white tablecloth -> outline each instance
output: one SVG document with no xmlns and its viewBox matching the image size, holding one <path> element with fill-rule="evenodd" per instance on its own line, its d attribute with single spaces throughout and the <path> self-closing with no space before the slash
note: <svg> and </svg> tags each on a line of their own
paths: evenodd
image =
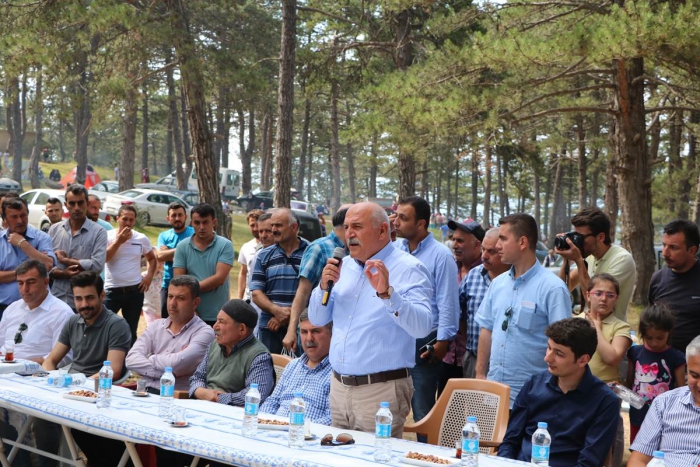
<svg viewBox="0 0 700 467">
<path fill-rule="evenodd" d="M 38 363 L 27 360 L 17 359 L 12 363 L 7 363 L 0 361 L 0 374 L 9 374 L 18 372 L 22 372 L 26 373 L 35 372 L 41 369 L 41 367 Z"/>
<path fill-rule="evenodd" d="M 258 436 L 253 439 L 242 437 L 241 430 L 243 412 L 241 408 L 196 400 L 176 400 L 174 404 L 187 409 L 187 428 L 174 428 L 157 417 L 159 396 L 140 398 L 133 396 L 131 391 L 120 387 L 113 387 L 111 408 L 99 410 L 95 404 L 63 398 L 62 394 L 68 392 L 69 388 L 58 389 L 47 385 L 46 378 L 22 377 L 15 375 L 0 376 L 0 406 L 96 434 L 131 442 L 150 444 L 222 462 L 248 467 L 273 466 L 318 467 L 358 467 L 373 465 L 373 434 L 351 432 L 356 441 L 354 445 L 326 447 L 320 445 L 320 438 L 327 433 L 337 434 L 348 431 L 315 424 L 311 425 L 311 431 L 319 438 L 307 442 L 305 448 L 300 450 L 290 449 L 287 445 L 288 432 L 260 430 Z M 402 440 L 392 440 L 393 459 L 388 465 L 406 465 L 399 461 L 410 450 L 447 457 L 454 456 L 454 450 Z M 529 464 L 483 455 L 480 459 L 480 467 L 504 467 Z M 86 389 L 94 384 L 88 381 Z"/>
</svg>

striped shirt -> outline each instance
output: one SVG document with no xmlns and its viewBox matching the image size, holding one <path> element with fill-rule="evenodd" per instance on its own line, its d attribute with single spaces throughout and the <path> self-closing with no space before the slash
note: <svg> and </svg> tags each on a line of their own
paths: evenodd
<svg viewBox="0 0 700 467">
<path fill-rule="evenodd" d="M 296 391 L 302 391 L 306 406 L 306 413 L 312 422 L 327 425 L 331 425 L 330 401 L 329 397 L 330 389 L 331 366 L 327 355 L 315 368 L 307 367 L 308 358 L 305 354 L 294 360 L 287 365 L 273 392 L 263 403 L 260 407 L 260 412 L 274 414 L 285 417 L 289 415 L 289 407 Z"/>
<path fill-rule="evenodd" d="M 263 249 L 258 252 L 250 285 L 251 294 L 256 290 L 262 291 L 269 300 L 276 305 L 283 307 L 291 307 L 298 285 L 301 260 L 309 243 L 305 239 L 299 238 L 300 242 L 299 247 L 288 257 L 282 248 L 277 244 L 272 245 Z M 262 310 L 259 323 L 265 329 L 272 315 Z"/>
<path fill-rule="evenodd" d="M 480 328 L 474 319 L 477 311 L 491 283 L 491 279 L 487 270 L 481 264 L 475 268 L 471 269 L 460 285 L 459 290 L 459 298 L 460 308 L 467 325 L 466 330 L 466 349 L 475 354 L 477 353 Z"/>
<path fill-rule="evenodd" d="M 699 437 L 700 417 L 700 407 L 696 405 L 688 386 L 684 386 L 659 395 L 654 400 L 636 438 L 630 449 L 652 457 L 654 450 L 664 451 L 666 466 L 697 466 L 700 462 L 700 446 Z"/>
<path fill-rule="evenodd" d="M 333 257 L 334 249 L 337 247 L 344 248 L 344 245 L 333 230 L 330 235 L 315 240 L 309 244 L 304 253 L 300 267 L 299 276 L 304 277 L 309 280 L 313 287 L 318 286 L 323 269 L 326 265 L 328 259 Z"/>
</svg>

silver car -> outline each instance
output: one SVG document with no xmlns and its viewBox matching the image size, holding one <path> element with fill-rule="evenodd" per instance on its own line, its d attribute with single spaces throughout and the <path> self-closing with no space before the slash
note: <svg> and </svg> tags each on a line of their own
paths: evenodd
<svg viewBox="0 0 700 467">
<path fill-rule="evenodd" d="M 182 199 L 172 193 L 162 191 L 146 189 L 135 188 L 116 194 L 108 195 L 104 202 L 103 207 L 109 215 L 116 216 L 121 205 L 133 205 L 137 211 L 137 219 L 141 225 L 169 225 L 166 218 L 169 204 L 173 202 L 179 202 L 185 207 L 189 216 L 191 206 Z"/>
</svg>

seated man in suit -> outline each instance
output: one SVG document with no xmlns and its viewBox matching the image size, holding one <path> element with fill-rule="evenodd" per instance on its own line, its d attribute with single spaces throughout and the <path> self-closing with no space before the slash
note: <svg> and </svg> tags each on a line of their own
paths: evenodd
<svg viewBox="0 0 700 467">
<path fill-rule="evenodd" d="M 244 406 L 246 393 L 252 383 L 257 383 L 262 402 L 271 394 L 274 384 L 274 370 L 271 356 L 266 347 L 259 342 L 253 334 L 258 318 L 256 311 L 245 300 L 234 299 L 226 303 L 218 314 L 214 328 L 215 338 L 197 369 L 190 379 L 190 397 L 220 403 L 239 406 Z"/>
<path fill-rule="evenodd" d="M 548 371 L 535 374 L 527 380 L 514 402 L 506 434 L 498 452 L 498 456 L 530 462 L 532 447 L 531 439 L 539 421 L 548 423 L 548 430 L 552 438 L 549 465 L 553 467 L 602 466 L 615 437 L 619 414 L 619 399 L 602 381 L 591 374 L 588 364 L 597 347 L 596 329 L 586 320 L 578 318 L 568 318 L 551 324 L 544 330 L 549 342 L 544 359 L 548 366 Z"/>
<path fill-rule="evenodd" d="M 285 417 L 289 415 L 289 407 L 295 391 L 303 390 L 306 404 L 306 414 L 312 422 L 327 425 L 331 424 L 330 402 L 329 397 L 331 368 L 328 357 L 332 330 L 332 321 L 322 326 L 315 326 L 308 319 L 308 311 L 304 310 L 299 317 L 302 346 L 304 353 L 300 358 L 294 360 L 287 365 L 273 392 L 260 407 L 260 412 L 274 414 Z"/>
</svg>

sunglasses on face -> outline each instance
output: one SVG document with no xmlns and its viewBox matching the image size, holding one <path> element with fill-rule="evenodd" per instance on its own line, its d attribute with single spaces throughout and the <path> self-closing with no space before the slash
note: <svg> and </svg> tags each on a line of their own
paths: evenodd
<svg viewBox="0 0 700 467">
<path fill-rule="evenodd" d="M 328 434 L 323 437 L 319 443 L 323 446 L 339 446 L 352 444 L 356 443 L 352 435 L 345 433 L 341 433 L 334 439 L 332 434 Z"/>
<path fill-rule="evenodd" d="M 17 332 L 14 337 L 14 342 L 15 344 L 19 344 L 22 342 L 23 338 L 22 333 L 28 329 L 28 327 L 25 323 L 21 323 L 19 327 Z"/>
<path fill-rule="evenodd" d="M 505 312 L 505 318 L 502 324 L 502 331 L 507 331 L 509 325 L 509 321 L 512 316 L 513 312 L 513 311 L 512 307 L 509 307 Z"/>
</svg>

